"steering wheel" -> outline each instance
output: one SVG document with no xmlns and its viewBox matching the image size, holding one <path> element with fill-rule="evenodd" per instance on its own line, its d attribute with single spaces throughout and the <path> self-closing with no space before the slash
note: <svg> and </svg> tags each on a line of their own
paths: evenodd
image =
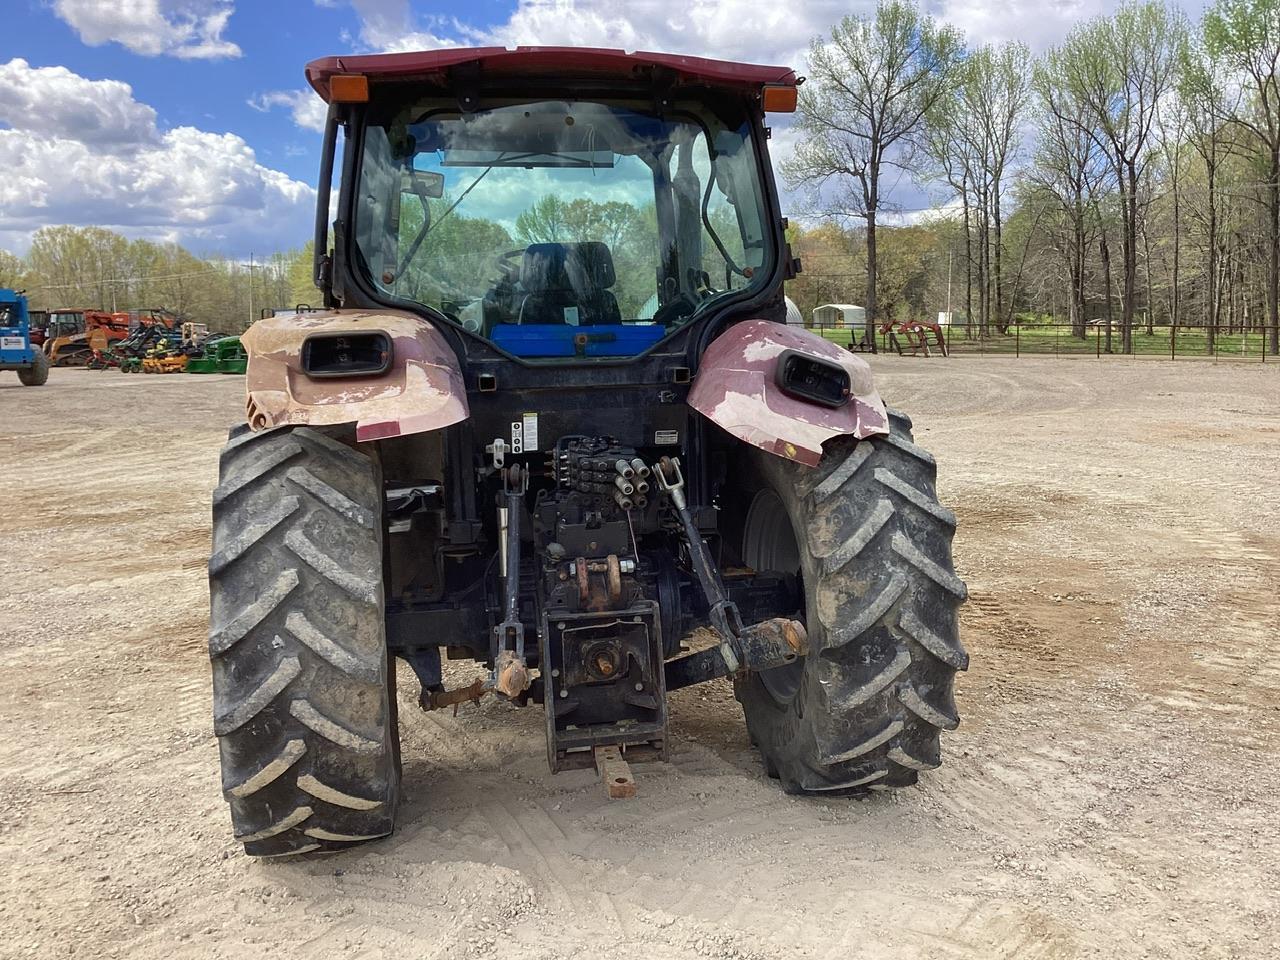
<svg viewBox="0 0 1280 960">
<path fill-rule="evenodd" d="M 521 262 L 515 258 L 522 258 L 525 252 L 524 248 L 505 252 L 497 256 L 494 261 L 499 277 L 499 281 L 514 284 L 520 280 Z"/>
<path fill-rule="evenodd" d="M 654 314 L 653 322 L 663 326 L 670 326 L 677 325 L 696 311 L 698 304 L 688 294 L 682 293 L 677 297 L 664 305 Z"/>
</svg>

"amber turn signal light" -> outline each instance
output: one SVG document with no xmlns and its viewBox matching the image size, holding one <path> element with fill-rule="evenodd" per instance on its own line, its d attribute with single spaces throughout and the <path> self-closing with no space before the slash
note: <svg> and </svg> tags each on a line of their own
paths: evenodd
<svg viewBox="0 0 1280 960">
<path fill-rule="evenodd" d="M 329 81 L 330 98 L 332 102 L 347 103 L 364 103 L 369 101 L 369 85 L 367 76 L 360 74 L 336 74 L 331 77 Z"/>
<path fill-rule="evenodd" d="M 771 85 L 763 87 L 762 93 L 762 102 L 765 113 L 788 113 L 796 111 L 798 96 L 797 87 L 789 85 Z"/>
</svg>

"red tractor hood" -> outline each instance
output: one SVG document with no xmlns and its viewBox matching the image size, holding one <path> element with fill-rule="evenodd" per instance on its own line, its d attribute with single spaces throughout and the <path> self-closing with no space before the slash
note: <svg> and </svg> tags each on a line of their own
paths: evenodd
<svg viewBox="0 0 1280 960">
<path fill-rule="evenodd" d="M 749 90 L 768 85 L 797 86 L 797 77 L 790 67 L 744 64 L 682 55 L 577 47 L 486 47 L 443 49 L 419 52 L 321 58 L 306 65 L 306 79 L 322 98 L 329 101 L 329 79 L 336 74 L 364 74 L 373 82 L 380 80 L 445 79 L 450 69 L 465 65 L 478 67 L 486 76 L 519 76 L 612 77 L 631 80 L 656 69 L 670 71 L 682 82 Z"/>
</svg>

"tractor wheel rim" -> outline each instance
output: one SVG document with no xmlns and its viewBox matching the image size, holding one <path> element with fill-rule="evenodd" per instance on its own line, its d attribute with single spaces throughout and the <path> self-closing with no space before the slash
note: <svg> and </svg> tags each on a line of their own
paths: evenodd
<svg viewBox="0 0 1280 960">
<path fill-rule="evenodd" d="M 799 546 L 791 520 L 782 501 L 773 490 L 766 489 L 758 492 L 750 505 L 744 526 L 743 561 L 755 571 L 773 571 L 802 577 Z M 804 673 L 804 658 L 800 658 L 789 664 L 759 673 L 761 682 L 772 698 L 782 707 L 793 703 L 800 689 Z M 804 608 L 799 611 L 799 619 L 804 620 Z"/>
</svg>

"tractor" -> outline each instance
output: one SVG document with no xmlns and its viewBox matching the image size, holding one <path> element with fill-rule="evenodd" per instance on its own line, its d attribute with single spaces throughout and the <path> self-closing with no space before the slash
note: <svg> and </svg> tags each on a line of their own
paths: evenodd
<svg viewBox="0 0 1280 960">
<path fill-rule="evenodd" d="M 113 313 L 99 310 L 59 309 L 50 312 L 42 349 L 53 366 L 87 366 L 96 354 L 104 353 L 129 335 L 130 329 L 130 317 L 128 313 L 119 312 Z"/>
<path fill-rule="evenodd" d="M 262 318 L 241 338 L 248 357 L 245 416 L 221 452 L 209 566 L 214 726 L 235 835 L 251 857 L 338 850 L 392 833 L 400 790 L 396 666 L 413 671 L 419 708 L 433 711 L 486 697 L 543 712 L 549 770 L 595 770 L 611 798 L 635 792 L 634 764 L 668 759 L 674 746 L 667 696 L 676 689 L 729 677 L 765 774 L 790 793 L 830 798 L 910 785 L 940 762 L 940 733 L 958 726 L 952 680 L 967 664 L 956 621 L 967 590 L 952 568 L 953 515 L 935 495 L 936 460 L 913 440 L 909 417 L 886 407 L 862 358 L 786 320 L 784 282 L 801 268 L 789 250 L 769 158 L 767 113 L 794 111 L 799 80 L 791 69 L 671 55 L 574 48 L 479 48 L 319 59 L 305 69 L 310 85 L 327 104 L 315 226 L 315 277 L 325 308 Z M 480 664 L 475 682 L 448 688 L 442 659 Z"/>
<path fill-rule="evenodd" d="M 0 289 L 0 370 L 16 370 L 21 384 L 28 386 L 38 386 L 46 383 L 49 375 L 49 362 L 41 350 L 33 344 L 27 298 L 20 292 L 10 289 Z"/>
</svg>

